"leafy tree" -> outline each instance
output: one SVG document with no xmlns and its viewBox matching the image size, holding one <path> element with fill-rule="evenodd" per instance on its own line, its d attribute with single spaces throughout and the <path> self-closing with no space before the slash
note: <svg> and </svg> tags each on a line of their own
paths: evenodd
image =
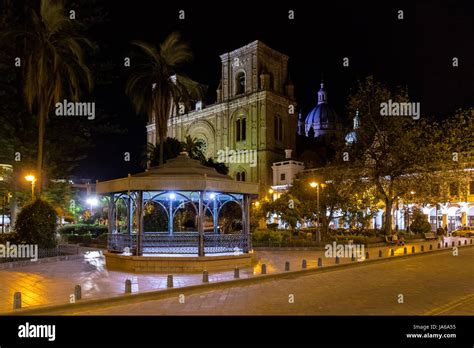
<svg viewBox="0 0 474 348">
<path fill-rule="evenodd" d="M 294 232 L 298 224 L 302 220 L 301 213 L 301 202 L 294 196 L 290 193 L 282 195 L 274 201 L 270 202 L 262 207 L 267 213 L 278 214 L 283 222 L 287 224 L 292 232 Z"/>
<path fill-rule="evenodd" d="M 23 207 L 19 214 L 15 227 L 15 231 L 18 235 L 19 239 L 22 243 L 33 244 L 38 244 L 38 248 L 51 248 L 55 247 L 57 243 L 56 236 L 56 230 L 57 214 L 53 207 L 47 202 L 41 199 L 36 199 L 35 201 Z"/>
<path fill-rule="evenodd" d="M 415 209 L 413 213 L 413 221 L 411 225 L 410 226 L 411 231 L 414 233 L 427 233 L 431 231 L 431 226 L 430 224 L 423 213 L 420 209 Z"/>
<path fill-rule="evenodd" d="M 338 164 L 350 168 L 361 177 L 376 188 L 377 194 L 385 204 L 384 224 L 385 232 L 390 235 L 392 227 L 392 210 L 396 201 L 413 190 L 421 193 L 425 185 L 435 177 L 445 176 L 450 172 L 446 169 L 455 169 L 459 166 L 451 160 L 452 139 L 444 137 L 442 127 L 438 124 L 425 117 L 416 120 L 411 117 L 381 116 L 381 103 L 386 103 L 390 100 L 397 102 L 409 102 L 407 90 L 403 89 L 391 90 L 380 82 L 375 81 L 372 77 L 367 77 L 364 81 L 360 81 L 356 90 L 348 97 L 348 113 L 353 115 L 359 110 L 361 126 L 356 130 L 357 141 L 349 146 L 339 149 Z M 343 158 L 349 156 L 349 161 L 344 162 Z M 455 170 L 450 173 L 460 173 Z"/>
<path fill-rule="evenodd" d="M 149 121 L 155 123 L 155 144 L 159 144 L 159 164 L 164 164 L 164 144 L 167 133 L 168 121 L 173 104 L 179 108 L 179 103 L 188 104 L 193 100 L 199 99 L 202 93 L 199 85 L 188 77 L 181 71 L 182 65 L 191 61 L 193 56 L 189 45 L 182 40 L 179 33 L 175 32 L 168 36 L 158 48 L 151 44 L 136 40 L 132 43 L 143 52 L 144 63 L 135 65 L 135 69 L 127 82 L 126 93 L 130 98 L 137 114 L 144 114 L 148 116 Z"/>
</svg>

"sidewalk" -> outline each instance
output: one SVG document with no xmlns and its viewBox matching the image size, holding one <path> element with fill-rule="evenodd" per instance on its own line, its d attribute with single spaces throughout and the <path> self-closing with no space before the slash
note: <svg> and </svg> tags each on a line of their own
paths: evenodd
<svg viewBox="0 0 474 348">
<path fill-rule="evenodd" d="M 18 291 L 22 293 L 22 307 L 43 305 L 64 304 L 69 302 L 70 295 L 74 293 L 74 288 L 78 283 L 82 288 L 82 299 L 88 299 L 107 298 L 124 294 L 124 280 L 132 279 L 132 293 L 163 289 L 167 287 L 167 274 L 155 274 L 145 273 L 141 274 L 113 271 L 108 271 L 105 266 L 105 261 L 100 252 L 91 251 L 84 254 L 84 258 L 67 261 L 60 261 L 42 264 L 18 267 L 0 271 L 0 312 L 9 312 L 13 310 L 13 294 Z M 317 259 L 321 258 L 324 266 L 335 265 L 335 258 L 324 258 L 324 251 L 303 250 L 299 251 L 257 251 L 254 255 L 254 263 L 252 268 L 247 268 L 240 271 L 240 278 L 251 277 L 255 274 L 261 274 L 261 264 L 266 263 L 268 274 L 285 272 L 285 262 L 290 261 L 290 271 L 302 269 L 302 259 L 307 260 L 307 268 L 317 268 Z M 174 287 L 183 287 L 202 283 L 202 274 L 174 274 Z M 404 247 L 377 247 L 367 249 L 371 259 L 378 258 L 379 250 L 383 252 L 383 257 L 390 257 L 390 249 L 394 249 L 396 255 L 403 255 Z M 234 274 L 233 270 L 209 273 L 209 282 L 215 282 L 233 279 Z M 415 246 L 416 254 L 420 252 L 421 244 L 427 252 L 429 245 L 433 244 L 433 250 L 437 249 L 437 241 L 426 242 L 406 245 L 407 253 L 411 254 L 412 246 Z M 461 240 L 463 246 L 465 238 L 447 238 L 448 247 L 451 247 L 451 242 Z M 340 258 L 340 264 L 352 262 L 350 258 Z M 468 245 L 471 240 L 467 239 Z"/>
</svg>

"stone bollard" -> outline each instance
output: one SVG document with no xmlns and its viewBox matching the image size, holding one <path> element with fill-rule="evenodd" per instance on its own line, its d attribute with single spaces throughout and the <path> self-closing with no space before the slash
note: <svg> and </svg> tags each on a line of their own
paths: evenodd
<svg viewBox="0 0 474 348">
<path fill-rule="evenodd" d="M 335 259 L 335 264 L 339 264 L 340 262 L 339 258 L 337 255 Z"/>
<path fill-rule="evenodd" d="M 81 287 L 80 285 L 76 285 L 74 289 L 74 294 L 75 300 L 81 300 L 81 296 L 82 292 L 81 291 Z"/>
<path fill-rule="evenodd" d="M 291 262 L 287 261 L 285 263 L 285 271 L 290 271 L 290 263 Z"/>
<path fill-rule="evenodd" d="M 424 245 L 421 245 L 420 250 L 422 252 L 424 252 Z"/>
<path fill-rule="evenodd" d="M 412 253 L 415 253 L 415 248 L 416 247 L 412 246 Z"/>
<path fill-rule="evenodd" d="M 383 255 L 382 250 L 379 250 L 379 255 L 378 253 L 379 257 L 380 259 Z"/>
<path fill-rule="evenodd" d="M 128 278 L 125 282 L 125 293 L 131 293 L 132 291 L 132 286 L 130 278 L 129 280 Z"/>
<path fill-rule="evenodd" d="M 238 267 L 237 266 L 234 270 L 234 278 L 236 279 L 240 277 L 240 271 Z"/>
<path fill-rule="evenodd" d="M 261 274 L 265 274 L 267 273 L 267 269 L 266 264 L 262 264 L 261 269 Z"/>
<path fill-rule="evenodd" d="M 404 254 L 407 254 L 407 249 L 408 248 L 404 247 Z"/>
<path fill-rule="evenodd" d="M 393 256 L 394 256 L 394 249 L 391 249 L 391 251 L 390 255 Z"/>
<path fill-rule="evenodd" d="M 173 286 L 173 275 L 168 275 L 167 278 L 167 286 L 168 288 L 172 288 Z"/>
<path fill-rule="evenodd" d="M 322 259 L 320 258 L 318 258 L 317 265 L 318 267 L 322 267 Z"/>
<path fill-rule="evenodd" d="M 369 258 L 369 253 L 367 250 L 365 258 L 367 261 Z"/>
<path fill-rule="evenodd" d="M 307 262 L 304 258 L 302 261 L 302 269 L 306 269 L 307 267 Z"/>
<path fill-rule="evenodd" d="M 13 305 L 13 309 L 21 309 L 22 305 L 21 294 L 21 292 L 15 292 L 14 295 Z"/>
<path fill-rule="evenodd" d="M 429 250 L 433 250 L 433 246 L 431 243 L 429 246 Z"/>
<path fill-rule="evenodd" d="M 204 270 L 203 273 L 203 283 L 208 283 L 209 281 L 208 271 L 206 270 Z"/>
</svg>

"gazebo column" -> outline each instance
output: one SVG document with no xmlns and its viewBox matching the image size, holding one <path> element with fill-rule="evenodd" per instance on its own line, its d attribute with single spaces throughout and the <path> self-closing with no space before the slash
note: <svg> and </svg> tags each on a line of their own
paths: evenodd
<svg viewBox="0 0 474 348">
<path fill-rule="evenodd" d="M 133 201 L 132 201 L 130 192 L 128 193 L 127 206 L 127 225 L 128 233 L 130 236 L 132 232 L 133 218 Z"/>
<path fill-rule="evenodd" d="M 242 203 L 242 226 L 243 248 L 243 253 L 248 253 L 251 248 L 250 228 L 249 209 L 250 208 L 249 201 L 249 195 L 247 194 L 243 194 Z"/>
<path fill-rule="evenodd" d="M 114 223 L 114 214 L 115 206 L 114 195 L 113 193 L 108 195 L 108 233 L 110 234 L 114 233 L 114 227 L 113 229 Z"/>
<path fill-rule="evenodd" d="M 137 194 L 137 208 L 136 206 L 137 214 L 137 224 L 138 226 L 137 237 L 136 252 L 137 256 L 142 256 L 143 252 L 143 247 L 142 243 L 143 235 L 143 191 L 139 191 Z"/>
<path fill-rule="evenodd" d="M 169 235 L 173 235 L 173 199 L 171 198 L 169 198 L 169 206 L 168 223 L 168 229 Z"/>
<path fill-rule="evenodd" d="M 213 207 L 213 220 L 214 234 L 218 234 L 218 202 L 217 197 L 214 198 Z"/>
<path fill-rule="evenodd" d="M 203 256 L 205 255 L 204 246 L 204 225 L 203 227 L 204 219 L 204 214 L 203 205 L 204 193 L 205 192 L 201 191 L 199 196 L 198 213 L 198 256 Z"/>
</svg>

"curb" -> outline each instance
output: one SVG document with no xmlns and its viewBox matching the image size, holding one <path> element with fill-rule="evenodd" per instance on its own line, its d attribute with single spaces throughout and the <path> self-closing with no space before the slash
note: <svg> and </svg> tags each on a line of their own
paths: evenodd
<svg viewBox="0 0 474 348">
<path fill-rule="evenodd" d="M 128 304 L 150 300 L 156 300 L 170 297 L 185 292 L 188 294 L 201 292 L 206 290 L 232 287 L 238 284 L 248 284 L 248 285 L 280 279 L 289 279 L 297 277 L 346 269 L 347 268 L 362 267 L 395 260 L 403 260 L 412 257 L 418 257 L 432 254 L 453 251 L 451 246 L 446 248 L 438 249 L 410 254 L 395 256 L 388 256 L 380 258 L 373 258 L 359 262 L 356 261 L 343 264 L 333 265 L 294 271 L 271 274 L 260 275 L 256 275 L 252 277 L 221 281 L 212 283 L 206 283 L 176 288 L 149 291 L 140 293 L 119 295 L 112 297 L 87 300 L 81 300 L 81 302 L 71 303 L 56 305 L 35 306 L 35 308 L 27 307 L 23 309 L 19 309 L 9 312 L 0 313 L 0 315 L 5 316 L 38 315 L 57 315 L 65 312 L 78 311 L 82 309 L 91 309 L 105 305 L 111 306 L 121 304 Z M 464 245 L 458 248 L 465 248 L 474 247 L 474 245 Z"/>
</svg>

